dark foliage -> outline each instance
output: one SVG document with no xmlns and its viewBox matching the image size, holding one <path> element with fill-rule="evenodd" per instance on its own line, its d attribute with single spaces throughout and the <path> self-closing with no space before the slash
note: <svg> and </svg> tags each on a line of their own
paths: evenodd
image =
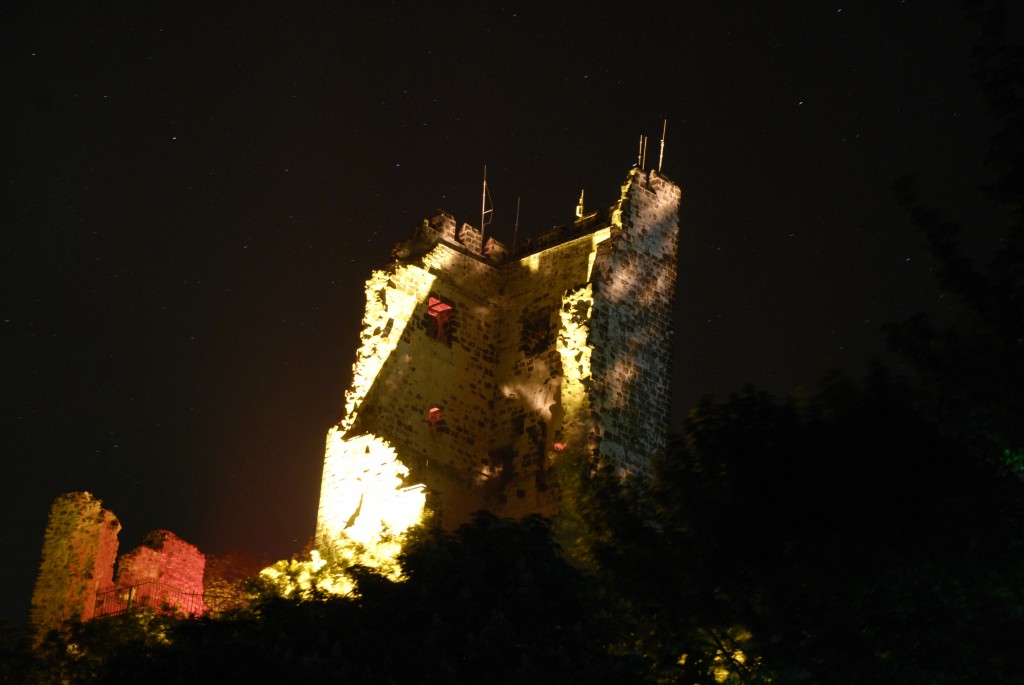
<svg viewBox="0 0 1024 685">
<path fill-rule="evenodd" d="M 31 676 L 36 669 L 37 658 L 31 647 L 30 640 L 24 632 L 10 627 L 5 624 L 0 624 L 0 683 L 17 684 L 35 682 L 43 682 L 36 678 Z"/>
<path fill-rule="evenodd" d="M 639 504 L 613 477 L 596 480 L 586 517 L 593 554 L 616 593 L 627 599 L 644 631 L 637 636 L 660 679 L 672 682 L 711 682 L 727 668 L 736 682 L 898 682 L 911 683 L 1024 682 L 1024 669 L 1012 655 L 1024 628 L 1024 554 L 1019 533 L 1023 522 L 1021 482 L 973 459 L 916 415 L 905 390 L 878 378 L 865 390 L 835 377 L 809 399 L 783 402 L 751 390 L 720 404 L 705 402 L 693 412 L 685 435 L 659 464 L 651 492 Z M 729 664 L 738 649 L 744 656 Z"/>
<path fill-rule="evenodd" d="M 1010 468 L 1024 470 L 1024 343 L 1024 46 L 1010 43 L 1005 31 L 1014 23 L 1007 18 L 1004 3 L 997 0 L 970 0 L 966 5 L 979 30 L 972 71 L 982 97 L 999 128 L 990 145 L 988 160 L 992 178 L 982 188 L 1002 212 L 1003 223 L 993 226 L 964 226 L 942 219 L 938 211 L 921 205 L 908 180 L 897 184 L 897 195 L 923 236 L 935 260 L 940 287 L 962 304 L 963 316 L 958 325 L 939 330 L 922 314 L 888 329 L 891 347 L 913 367 L 920 381 L 919 400 L 927 415 L 950 437 L 982 459 L 1002 459 Z M 990 260 L 985 268 L 975 267 L 963 245 L 971 233 L 993 236 Z"/>
<path fill-rule="evenodd" d="M 156 614 L 149 609 L 82 623 L 78 622 L 67 625 L 62 632 L 53 631 L 34 644 L 27 634 L 9 631 L 5 634 L 0 653 L 0 682 L 23 685 L 36 685 L 98 682 L 109 673 L 111 663 L 120 658 L 135 658 L 163 648 L 179 623 L 175 618 Z"/>
<path fill-rule="evenodd" d="M 218 617 L 172 623 L 166 639 L 138 639 L 135 628 L 114 620 L 95 620 L 54 639 L 40 651 L 29 682 L 118 683 L 274 682 L 381 683 L 415 683 L 638 682 L 625 674 L 639 672 L 625 657 L 611 656 L 606 646 L 615 629 L 586 576 L 566 563 L 552 539 L 548 522 L 535 516 L 515 523 L 483 513 L 452 535 L 438 530 L 422 530 L 404 555 L 408 580 L 396 584 L 367 570 L 357 571 L 358 595 L 348 598 L 322 596 L 307 600 L 266 599 L 251 609 L 226 613 Z"/>
</svg>

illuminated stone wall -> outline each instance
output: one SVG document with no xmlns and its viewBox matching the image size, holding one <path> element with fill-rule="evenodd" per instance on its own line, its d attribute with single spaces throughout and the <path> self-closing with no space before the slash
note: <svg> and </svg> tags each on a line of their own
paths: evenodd
<svg viewBox="0 0 1024 685">
<path fill-rule="evenodd" d="M 323 482 L 323 490 L 336 494 L 333 498 L 322 501 L 319 519 L 322 525 L 331 530 L 344 530 L 349 540 L 369 548 L 390 533 L 402 532 L 419 521 L 424 505 L 423 485 L 406 486 L 405 481 L 409 471 L 398 459 L 394 449 L 383 440 L 366 435 L 345 439 L 339 428 L 334 428 L 328 434 Z"/>
<path fill-rule="evenodd" d="M 598 415 L 594 420 L 599 427 L 597 448 L 602 458 L 616 465 L 622 473 L 647 473 L 651 455 L 665 450 L 670 410 L 671 339 L 677 258 L 680 188 L 651 172 L 650 177 L 625 187 L 610 239 L 599 248 L 593 274 L 594 298 L 589 342 L 593 350 L 591 404 Z"/>
<path fill-rule="evenodd" d="M 32 597 L 30 623 L 37 637 L 41 638 L 48 632 L 71 620 L 87 621 L 93 618 L 144 606 L 190 614 L 201 614 L 207 609 L 203 603 L 205 558 L 197 548 L 167 531 L 153 531 L 144 538 L 142 546 L 118 558 L 118 536 L 121 526 L 114 514 L 103 508 L 100 500 L 86 491 L 61 494 L 53 503 L 45 536 L 39 573 Z M 141 584 L 148 586 L 143 590 L 127 590 Z M 114 575 L 115 559 L 117 563 L 116 582 Z"/>
<path fill-rule="evenodd" d="M 351 509 L 352 495 L 336 474 L 353 472 L 352 454 L 364 454 L 366 474 L 379 470 L 383 459 L 397 458 L 408 470 L 405 484 L 426 484 L 429 506 L 440 513 L 445 527 L 456 526 L 481 507 L 506 516 L 558 512 L 559 491 L 553 468 L 557 458 L 572 454 L 612 463 L 624 473 L 645 472 L 651 455 L 664 448 L 669 409 L 669 368 L 672 307 L 676 270 L 679 188 L 654 172 L 631 171 L 617 203 L 510 249 L 488 238 L 482 255 L 480 232 L 442 212 L 395 250 L 395 261 L 369 278 L 361 342 L 342 418 L 329 439 L 318 521 L 318 538 L 340 534 L 352 520 L 336 512 Z M 388 455 L 366 447 L 387 442 Z"/>
<path fill-rule="evenodd" d="M 181 604 L 180 595 L 202 596 L 206 558 L 195 546 L 164 530 L 156 530 L 145 536 L 140 547 L 120 557 L 117 565 L 116 586 L 121 587 L 131 586 L 152 581 L 168 589 L 162 596 L 159 591 L 151 593 L 154 598 L 153 608 L 160 608 L 162 604 L 172 608 Z"/>
<path fill-rule="evenodd" d="M 111 512 L 103 508 L 100 500 L 86 491 L 62 494 L 52 504 L 44 540 L 40 569 L 31 601 L 30 623 L 39 637 L 69 620 L 90 620 L 93 616 L 97 591 L 111 584 L 121 525 Z"/>
<path fill-rule="evenodd" d="M 487 476 L 484 506 L 498 513 L 517 517 L 531 512 L 556 513 L 559 495 L 552 468 L 559 451 L 589 452 L 591 417 L 584 387 L 590 380 L 586 360 L 591 353 L 585 325 L 567 331 L 560 312 L 574 293 L 588 285 L 592 259 L 599 245 L 608 239 L 610 229 L 597 220 L 598 228 L 580 225 L 583 234 L 529 255 L 502 268 L 508 284 L 501 320 L 503 327 L 498 382 L 494 384 L 492 426 L 488 453 L 481 457 L 481 471 Z M 566 374 L 565 363 L 572 364 L 570 373 Z"/>
</svg>

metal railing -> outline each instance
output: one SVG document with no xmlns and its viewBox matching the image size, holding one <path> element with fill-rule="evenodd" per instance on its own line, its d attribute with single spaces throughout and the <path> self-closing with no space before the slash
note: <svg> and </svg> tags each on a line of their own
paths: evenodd
<svg viewBox="0 0 1024 685">
<path fill-rule="evenodd" d="M 150 608 L 160 613 L 175 615 L 198 616 L 205 614 L 209 609 L 202 593 L 185 592 L 178 588 L 151 580 L 130 585 L 110 587 L 97 593 L 94 617 L 111 616 L 144 608 Z"/>
</svg>

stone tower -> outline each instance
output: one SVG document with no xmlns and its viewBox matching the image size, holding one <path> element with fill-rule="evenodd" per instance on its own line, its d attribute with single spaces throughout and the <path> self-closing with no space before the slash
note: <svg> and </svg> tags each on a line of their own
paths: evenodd
<svg viewBox="0 0 1024 685">
<path fill-rule="evenodd" d="M 612 465 L 624 475 L 646 473 L 652 455 L 665 448 L 669 406 L 671 334 L 678 234 L 679 187 L 655 171 L 631 170 L 616 202 L 510 249 L 445 213 L 424 222 L 410 240 L 396 247 L 394 261 L 368 279 L 362 336 L 342 419 L 328 434 L 317 529 L 320 542 L 352 526 L 359 514 L 395 495 L 397 485 L 423 484 L 445 527 L 454 528 L 482 507 L 504 516 L 558 512 L 559 488 L 554 467 L 560 459 L 576 458 Z M 391 484 L 374 492 L 370 482 Z"/>
<path fill-rule="evenodd" d="M 118 534 L 122 526 L 111 512 L 103 508 L 100 500 L 85 491 L 60 495 L 53 503 L 44 540 L 40 570 L 31 601 L 30 624 L 38 637 L 70 620 L 86 621 L 93 617 L 98 590 L 112 584 L 114 563 L 118 547 Z"/>
</svg>

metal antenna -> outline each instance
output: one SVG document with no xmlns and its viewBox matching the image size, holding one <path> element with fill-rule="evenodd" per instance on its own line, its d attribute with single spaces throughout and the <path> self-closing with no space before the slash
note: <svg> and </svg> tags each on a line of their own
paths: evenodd
<svg viewBox="0 0 1024 685">
<path fill-rule="evenodd" d="M 484 251 L 486 226 L 488 215 L 493 215 L 493 209 L 486 209 L 488 195 L 487 182 L 486 178 L 487 168 L 485 163 L 483 173 L 483 187 L 482 194 L 481 217 L 481 226 L 480 230 L 481 236 L 481 255 Z"/>
<path fill-rule="evenodd" d="M 584 211 L 584 190 L 581 190 L 581 194 L 579 200 L 576 210 L 576 217 L 582 218 Z"/>
<path fill-rule="evenodd" d="M 643 135 L 641 134 L 639 138 L 639 144 L 637 162 L 637 166 L 642 169 L 643 147 Z"/>
<path fill-rule="evenodd" d="M 660 173 L 662 169 L 662 164 L 665 146 L 665 140 L 667 128 L 667 117 L 663 123 L 663 131 L 661 139 L 658 166 L 657 170 Z"/>
<path fill-rule="evenodd" d="M 641 165 L 641 170 L 645 170 L 646 159 L 647 136 L 642 136 L 642 149 L 641 156 L 642 160 Z"/>
<path fill-rule="evenodd" d="M 520 212 L 520 196 L 517 196 L 517 205 L 515 222 L 514 226 L 514 230 L 512 250 L 512 254 L 515 255 L 517 244 L 517 237 L 519 220 Z"/>
</svg>

